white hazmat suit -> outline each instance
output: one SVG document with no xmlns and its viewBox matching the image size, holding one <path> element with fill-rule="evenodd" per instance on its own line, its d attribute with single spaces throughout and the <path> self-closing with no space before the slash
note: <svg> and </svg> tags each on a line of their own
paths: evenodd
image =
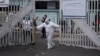
<svg viewBox="0 0 100 56">
<path fill-rule="evenodd" d="M 51 49 L 55 44 L 52 39 L 54 33 L 54 29 L 57 28 L 59 28 L 59 25 L 55 24 L 56 23 L 51 22 L 47 19 L 46 18 L 45 23 L 40 24 L 42 25 L 37 26 L 37 29 L 42 29 L 40 28 L 45 27 L 46 31 L 47 43 L 48 49 Z"/>
</svg>

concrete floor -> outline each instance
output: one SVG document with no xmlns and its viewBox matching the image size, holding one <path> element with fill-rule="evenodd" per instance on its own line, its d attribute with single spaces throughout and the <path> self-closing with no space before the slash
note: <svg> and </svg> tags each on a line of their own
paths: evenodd
<svg viewBox="0 0 100 56">
<path fill-rule="evenodd" d="M 32 46 L 34 45 L 22 46 L 10 47 L 6 47 L 0 48 L 0 56 L 100 56 L 100 51 L 98 50 L 94 50 L 86 49 L 75 47 L 70 47 L 58 45 L 60 44 L 56 41 L 56 46 L 52 49 L 48 50 L 46 44 L 46 39 L 38 37 L 37 40 L 37 41 L 36 45 Z"/>
</svg>

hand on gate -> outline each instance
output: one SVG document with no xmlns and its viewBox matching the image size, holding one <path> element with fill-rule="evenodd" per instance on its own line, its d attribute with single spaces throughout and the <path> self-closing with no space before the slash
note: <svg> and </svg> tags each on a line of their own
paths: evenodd
<svg viewBox="0 0 100 56">
<path fill-rule="evenodd" d="M 34 19 L 33 20 L 33 21 L 37 21 L 38 17 L 38 16 Z"/>
<path fill-rule="evenodd" d="M 33 25 L 36 26 L 37 26 L 36 22 L 38 18 L 37 16 L 34 20 L 33 18 Z"/>
</svg>

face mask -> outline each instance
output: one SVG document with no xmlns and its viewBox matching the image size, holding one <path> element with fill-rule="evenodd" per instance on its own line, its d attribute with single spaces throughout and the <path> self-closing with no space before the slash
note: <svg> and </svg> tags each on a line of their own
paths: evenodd
<svg viewBox="0 0 100 56">
<path fill-rule="evenodd" d="M 27 16 L 26 15 L 25 20 L 30 20 L 30 18 L 31 17 Z"/>
<path fill-rule="evenodd" d="M 48 25 L 50 23 L 48 22 L 50 21 L 44 23 Z"/>
</svg>

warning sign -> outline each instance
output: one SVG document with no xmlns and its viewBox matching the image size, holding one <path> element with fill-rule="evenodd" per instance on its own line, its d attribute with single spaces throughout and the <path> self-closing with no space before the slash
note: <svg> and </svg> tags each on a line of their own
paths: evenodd
<svg viewBox="0 0 100 56">
<path fill-rule="evenodd" d="M 63 16 L 77 17 L 82 17 L 86 16 L 86 0 L 60 0 L 60 8 L 63 12 Z"/>
</svg>

